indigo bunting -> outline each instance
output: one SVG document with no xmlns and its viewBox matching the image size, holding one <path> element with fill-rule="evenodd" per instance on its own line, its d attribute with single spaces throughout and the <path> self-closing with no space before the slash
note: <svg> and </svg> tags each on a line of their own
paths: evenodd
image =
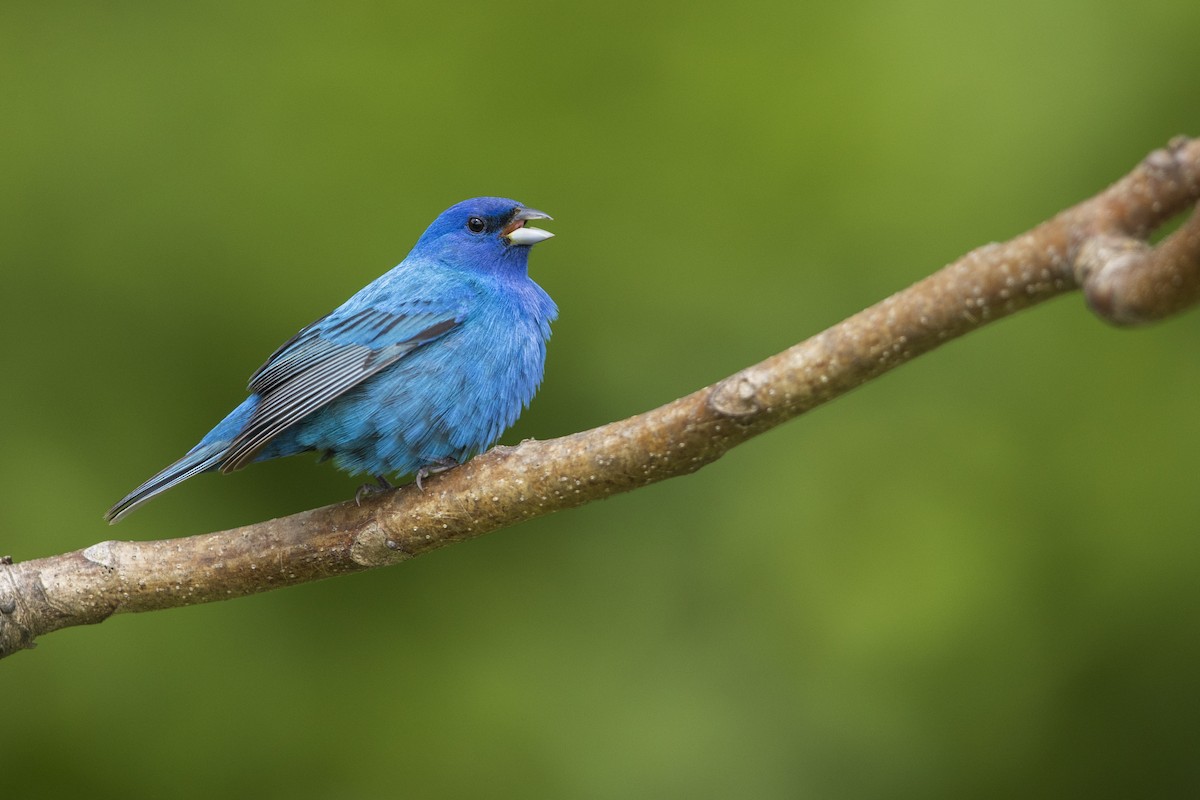
<svg viewBox="0 0 1200 800">
<path fill-rule="evenodd" d="M 372 474 L 386 488 L 388 474 L 414 474 L 418 480 L 455 465 L 490 446 L 515 421 L 541 384 L 550 325 L 558 314 L 553 300 L 526 274 L 530 247 L 554 235 L 525 223 L 551 217 L 506 198 L 484 197 L 461 202 L 439 215 L 400 264 L 362 289 L 330 314 L 310 324 L 281 346 L 249 379 L 249 396 L 181 458 L 129 493 L 106 513 L 105 519 L 115 523 L 144 502 L 195 475 L 211 471 L 231 472 L 254 462 L 316 450 L 351 474 Z"/>
</svg>

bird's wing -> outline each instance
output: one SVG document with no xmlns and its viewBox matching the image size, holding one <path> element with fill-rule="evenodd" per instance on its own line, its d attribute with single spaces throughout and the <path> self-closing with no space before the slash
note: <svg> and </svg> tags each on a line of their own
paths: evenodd
<svg viewBox="0 0 1200 800">
<path fill-rule="evenodd" d="M 466 319 L 466 303 L 411 303 L 392 311 L 369 306 L 342 313 L 336 312 L 309 325 L 278 349 L 250 378 L 249 391 L 259 395 L 260 401 L 247 424 L 232 443 L 221 465 L 221 472 L 232 472 L 250 463 L 260 448 L 279 433 L 421 346 L 442 337 Z"/>
</svg>

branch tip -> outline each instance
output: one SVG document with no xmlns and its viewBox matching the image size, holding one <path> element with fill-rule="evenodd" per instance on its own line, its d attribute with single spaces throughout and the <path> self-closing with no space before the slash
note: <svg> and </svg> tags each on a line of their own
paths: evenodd
<svg viewBox="0 0 1200 800">
<path fill-rule="evenodd" d="M 1118 326 L 1142 325 L 1168 318 L 1200 302 L 1200 207 L 1194 209 L 1180 228 L 1153 247 L 1140 239 L 1111 235 L 1095 235 L 1081 246 L 1074 265 L 1075 273 L 1090 308 L 1105 321 Z"/>
</svg>

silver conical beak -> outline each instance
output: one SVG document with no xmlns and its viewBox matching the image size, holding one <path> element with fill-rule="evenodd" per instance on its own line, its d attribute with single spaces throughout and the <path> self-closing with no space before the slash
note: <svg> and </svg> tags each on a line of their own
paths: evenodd
<svg viewBox="0 0 1200 800">
<path fill-rule="evenodd" d="M 534 209 L 524 208 L 519 208 L 502 231 L 501 236 L 512 245 L 525 246 L 530 246 L 553 237 L 554 233 L 538 228 L 526 226 L 527 220 L 540 219 L 553 219 L 548 214 Z"/>
</svg>

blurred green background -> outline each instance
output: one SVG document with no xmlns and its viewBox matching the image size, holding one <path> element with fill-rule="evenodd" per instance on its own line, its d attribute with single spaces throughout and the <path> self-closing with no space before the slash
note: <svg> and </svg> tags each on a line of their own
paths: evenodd
<svg viewBox="0 0 1200 800">
<path fill-rule="evenodd" d="M 110 530 L 100 516 L 115 499 L 188 448 L 242 397 L 247 376 L 281 341 L 398 261 L 439 210 L 470 195 L 506 194 L 554 214 L 556 239 L 535 251 L 531 271 L 561 306 L 542 392 L 506 442 L 575 432 L 665 403 L 795 343 L 986 242 L 1007 239 L 1102 188 L 1176 133 L 1200 134 L 1196 1 L 1062 2 L 632 3 L 590 4 L 5 3 L 0 9 L 0 289 L 5 381 L 0 550 L 22 560 L 80 548 L 109 537 L 156 539 L 226 528 L 349 498 L 358 482 L 306 457 L 189 482 Z M 437 552 L 404 566 L 214 605 L 136 616 L 57 633 L 0 665 L 0 751 L 6 797 L 795 797 L 1178 796 L 1200 788 L 1200 494 L 1197 490 L 1200 314 L 1132 333 L 1106 328 L 1073 295 L 981 331 L 733 452 L 703 472 Z"/>
</svg>

